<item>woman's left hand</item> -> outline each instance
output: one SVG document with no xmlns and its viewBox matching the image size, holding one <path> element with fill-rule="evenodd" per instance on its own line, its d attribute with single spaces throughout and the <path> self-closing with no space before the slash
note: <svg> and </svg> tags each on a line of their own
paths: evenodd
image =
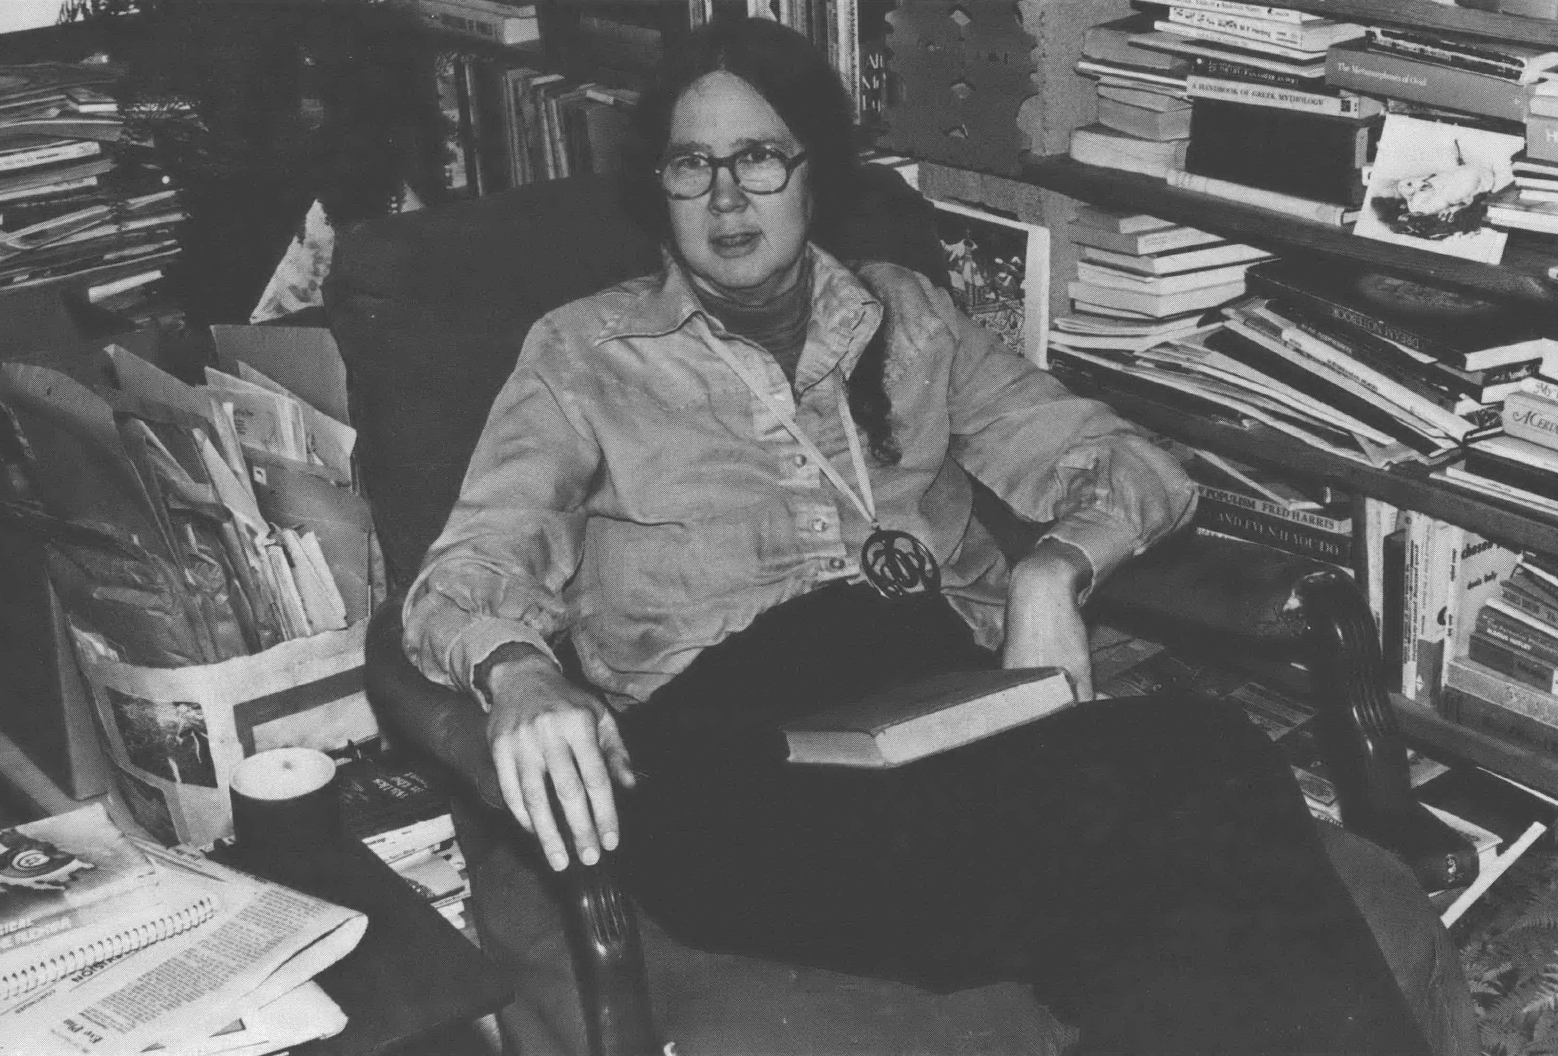
<svg viewBox="0 0 1558 1056">
<path fill-rule="evenodd" d="M 1079 702 L 1093 699 L 1093 692 L 1088 634 L 1077 599 L 1092 572 L 1083 554 L 1066 544 L 1046 539 L 1012 569 L 1006 611 L 1006 636 L 1002 657 L 1004 668 L 1054 666 L 1066 670 L 1074 681 Z"/>
</svg>

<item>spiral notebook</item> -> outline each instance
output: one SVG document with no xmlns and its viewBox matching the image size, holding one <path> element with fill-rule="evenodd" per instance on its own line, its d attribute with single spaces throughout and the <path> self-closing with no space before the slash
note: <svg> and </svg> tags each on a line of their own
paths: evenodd
<svg viewBox="0 0 1558 1056">
<path fill-rule="evenodd" d="M 114 824 L 100 804 L 0 831 L 0 1006 L 63 977 L 185 931 L 213 915 L 218 906 L 212 895 L 184 880 L 163 873 Z"/>
</svg>

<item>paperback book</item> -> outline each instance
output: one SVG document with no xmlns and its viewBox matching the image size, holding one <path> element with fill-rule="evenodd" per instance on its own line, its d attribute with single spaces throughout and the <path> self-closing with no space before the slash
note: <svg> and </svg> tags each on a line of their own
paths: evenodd
<svg viewBox="0 0 1558 1056">
<path fill-rule="evenodd" d="M 997 335 L 1010 351 L 1043 368 L 1045 362 L 1049 306 L 1050 236 L 1048 229 L 956 203 L 934 200 L 937 231 L 944 252 L 953 301 L 974 321 Z"/>
</svg>

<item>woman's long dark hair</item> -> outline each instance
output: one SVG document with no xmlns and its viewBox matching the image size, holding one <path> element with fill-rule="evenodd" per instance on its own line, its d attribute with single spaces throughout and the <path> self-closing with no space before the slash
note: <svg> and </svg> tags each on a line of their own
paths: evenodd
<svg viewBox="0 0 1558 1056">
<path fill-rule="evenodd" d="M 806 150 L 813 211 L 809 237 L 829 251 L 859 193 L 859 174 L 850 98 L 822 54 L 801 34 L 766 19 L 729 19 L 716 21 L 695 31 L 665 65 L 657 81 L 635 108 L 632 133 L 624 157 L 628 208 L 655 236 L 670 239 L 669 209 L 656 172 L 669 139 L 672 114 L 677 101 L 692 84 L 711 72 L 723 70 L 741 78 L 769 103 Z M 872 455 L 885 464 L 896 464 L 901 455 L 892 433 L 891 403 L 884 386 L 887 329 L 885 320 L 862 354 L 847 384 L 850 410 L 866 436 Z"/>
</svg>

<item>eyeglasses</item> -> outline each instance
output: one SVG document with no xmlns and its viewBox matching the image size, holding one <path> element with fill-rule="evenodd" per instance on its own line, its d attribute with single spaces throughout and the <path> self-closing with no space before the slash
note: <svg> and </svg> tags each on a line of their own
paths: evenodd
<svg viewBox="0 0 1558 1056">
<path fill-rule="evenodd" d="M 695 152 L 676 154 L 657 169 L 662 187 L 668 197 L 679 200 L 696 199 L 710 192 L 717 172 L 722 168 L 729 168 L 738 186 L 745 192 L 756 194 L 775 194 L 785 189 L 795 168 L 808 159 L 805 150 L 789 157 L 773 146 L 759 145 L 746 148 L 723 157 L 717 157 Z"/>
</svg>

